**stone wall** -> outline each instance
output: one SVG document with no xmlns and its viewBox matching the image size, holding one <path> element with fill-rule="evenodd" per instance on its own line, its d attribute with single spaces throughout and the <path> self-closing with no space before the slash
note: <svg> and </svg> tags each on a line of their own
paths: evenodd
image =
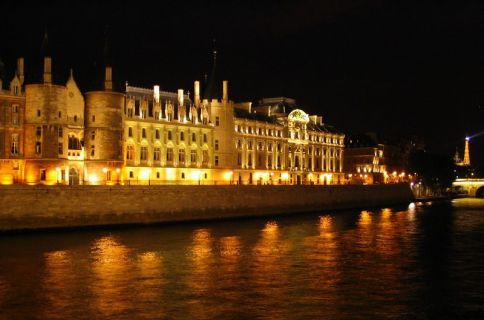
<svg viewBox="0 0 484 320">
<path fill-rule="evenodd" d="M 333 210 L 333 209 L 365 208 L 409 203 L 414 198 L 407 184 L 395 184 L 393 185 L 346 185 L 324 186 L 133 186 L 129 187 L 121 186 L 83 186 L 4 186 L 0 187 L 0 231 L 45 228 L 124 224 L 141 224 L 150 223 L 229 218 L 244 216 L 250 216 Z"/>
</svg>

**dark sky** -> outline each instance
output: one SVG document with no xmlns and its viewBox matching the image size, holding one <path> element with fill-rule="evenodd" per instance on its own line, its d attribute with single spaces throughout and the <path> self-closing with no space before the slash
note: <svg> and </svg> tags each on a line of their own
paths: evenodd
<svg viewBox="0 0 484 320">
<path fill-rule="evenodd" d="M 48 27 L 50 45 L 54 61 L 54 81 L 65 81 L 69 68 L 73 67 L 82 91 L 88 90 L 97 84 L 103 63 L 104 33 L 108 30 L 115 79 L 122 83 L 127 80 L 130 84 L 149 87 L 159 83 L 164 90 L 186 89 L 193 91 L 193 80 L 202 79 L 203 74 L 210 71 L 212 39 L 216 38 L 219 70 L 230 83 L 230 98 L 236 101 L 256 101 L 262 97 L 286 96 L 295 98 L 304 110 L 323 115 L 327 122 L 348 133 L 373 131 L 385 134 L 416 134 L 423 137 L 429 150 L 453 155 L 456 147 L 463 148 L 464 137 L 484 130 L 484 1 L 437 1 L 322 0 L 318 1 L 278 1 L 272 4 L 247 1 L 199 1 L 195 2 L 161 1 L 157 4 L 139 1 L 119 1 L 102 4 L 60 2 L 29 4 L 18 1 L 1 4 L 1 38 L 0 53 L 10 75 L 13 71 L 15 58 L 20 55 L 26 56 L 26 72 L 34 75 L 40 64 L 40 49 L 44 27 Z M 484 163 L 484 135 L 471 140 L 471 161 Z"/>
</svg>

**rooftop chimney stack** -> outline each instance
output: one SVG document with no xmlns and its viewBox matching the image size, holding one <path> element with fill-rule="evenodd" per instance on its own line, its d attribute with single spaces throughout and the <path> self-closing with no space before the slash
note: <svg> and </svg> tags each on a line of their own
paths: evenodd
<svg viewBox="0 0 484 320">
<path fill-rule="evenodd" d="M 178 103 L 181 107 L 183 104 L 184 100 L 184 96 L 183 89 L 178 89 Z"/>
<path fill-rule="evenodd" d="M 112 91 L 113 86 L 112 85 L 112 67 L 108 66 L 106 66 L 105 71 L 105 78 L 104 87 L 105 91 Z"/>
<path fill-rule="evenodd" d="M 24 59 L 23 57 L 19 57 L 17 60 L 17 71 L 18 75 L 21 85 L 25 84 L 24 83 Z"/>
<path fill-rule="evenodd" d="M 153 90 L 154 94 L 154 99 L 157 104 L 160 102 L 160 89 L 159 85 L 155 85 Z"/>
<path fill-rule="evenodd" d="M 51 84 L 52 82 L 52 76 L 51 72 L 52 62 L 52 58 L 48 56 L 44 57 L 44 67 L 43 80 L 44 84 Z"/>
<path fill-rule="evenodd" d="M 223 101 L 227 102 L 228 100 L 228 82 L 229 81 L 225 80 L 223 82 Z"/>
<path fill-rule="evenodd" d="M 198 107 L 200 104 L 200 81 L 195 81 L 194 84 L 194 102 L 196 107 Z"/>
</svg>

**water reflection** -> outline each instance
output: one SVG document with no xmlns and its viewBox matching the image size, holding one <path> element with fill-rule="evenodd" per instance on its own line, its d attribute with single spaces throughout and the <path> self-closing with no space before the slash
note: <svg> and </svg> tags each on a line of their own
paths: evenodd
<svg viewBox="0 0 484 320">
<path fill-rule="evenodd" d="M 65 316 L 58 316 L 67 314 L 72 308 L 74 290 L 77 279 L 71 254 L 67 251 L 55 251 L 53 252 L 49 252 L 44 255 L 45 261 L 45 271 L 43 287 L 44 293 L 49 307 L 43 309 L 45 318 L 62 318 Z"/>
<path fill-rule="evenodd" d="M 92 292 L 94 301 L 92 305 L 94 309 L 94 314 L 99 314 L 104 317 L 112 317 L 121 316 L 127 312 L 132 306 L 131 293 L 137 284 L 133 281 L 132 262 L 128 255 L 130 250 L 119 242 L 117 238 L 113 236 L 107 236 L 99 239 L 94 242 L 91 249 L 91 253 L 93 278 L 90 282 L 90 288 Z"/>
<path fill-rule="evenodd" d="M 262 319 L 267 319 L 280 318 L 283 313 L 285 297 L 288 289 L 288 275 L 289 261 L 284 258 L 289 250 L 289 243 L 282 238 L 280 229 L 276 221 L 269 221 L 261 231 L 259 239 L 252 251 L 252 262 L 250 280 L 252 289 L 257 296 L 254 302 L 254 312 Z"/>
<path fill-rule="evenodd" d="M 193 232 L 192 239 L 192 244 L 189 250 L 191 263 L 189 273 L 186 280 L 186 285 L 192 294 L 188 302 L 188 310 L 191 315 L 190 318 L 209 319 L 214 309 L 207 307 L 208 300 L 206 295 L 211 292 L 212 292 L 214 284 L 214 272 L 216 272 L 214 263 L 213 244 L 214 241 L 209 230 L 207 229 L 198 229 Z"/>
<path fill-rule="evenodd" d="M 4 236 L 0 240 L 0 318 L 34 319 L 39 318 L 78 319 L 312 319 L 416 319 L 475 318 L 482 310 L 484 286 L 480 280 L 484 264 L 484 252 L 481 239 L 484 232 L 484 202 L 455 201 L 450 204 L 417 205 L 402 209 L 390 208 L 380 210 L 273 218 L 273 222 L 258 219 L 213 223 L 206 223 L 205 227 L 194 225 L 170 226 L 112 231 L 111 236 L 102 231 L 59 233 L 54 235 Z"/>
</svg>

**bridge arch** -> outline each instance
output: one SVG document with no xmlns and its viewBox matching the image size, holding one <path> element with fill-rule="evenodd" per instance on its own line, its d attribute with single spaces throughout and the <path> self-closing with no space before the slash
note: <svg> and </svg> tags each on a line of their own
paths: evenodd
<svg viewBox="0 0 484 320">
<path fill-rule="evenodd" d="M 476 197 L 479 198 L 484 198 L 484 186 L 479 187 L 476 191 Z"/>
</svg>

